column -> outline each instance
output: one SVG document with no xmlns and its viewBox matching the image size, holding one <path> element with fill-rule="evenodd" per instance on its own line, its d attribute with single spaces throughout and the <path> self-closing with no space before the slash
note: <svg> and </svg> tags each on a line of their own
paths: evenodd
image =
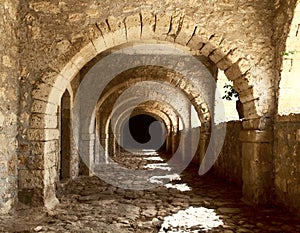
<svg viewBox="0 0 300 233">
<path fill-rule="evenodd" d="M 273 186 L 273 156 L 272 151 L 273 143 L 273 132 L 272 128 L 268 126 L 269 125 L 269 120 L 263 119 L 256 119 L 252 120 L 248 120 L 243 122 L 243 129 L 240 134 L 240 139 L 242 142 L 242 158 L 243 180 L 243 199 L 247 202 L 254 204 L 267 204 L 269 201 Z"/>
</svg>

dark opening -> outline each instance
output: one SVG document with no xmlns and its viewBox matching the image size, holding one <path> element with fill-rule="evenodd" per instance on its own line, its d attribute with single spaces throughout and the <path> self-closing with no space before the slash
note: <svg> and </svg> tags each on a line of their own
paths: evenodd
<svg viewBox="0 0 300 233">
<path fill-rule="evenodd" d="M 60 179 L 66 179 L 71 177 L 71 132 L 70 123 L 71 125 L 70 118 L 70 96 L 68 91 L 65 91 L 61 101 L 61 148 L 60 169 Z"/>
<path fill-rule="evenodd" d="M 153 117 L 145 114 L 141 114 L 131 117 L 125 124 L 123 131 L 123 147 L 127 148 L 140 149 L 151 149 L 158 150 L 164 145 L 165 139 L 165 129 L 162 123 L 158 121 Z M 129 127 L 129 132 L 127 131 Z"/>
</svg>

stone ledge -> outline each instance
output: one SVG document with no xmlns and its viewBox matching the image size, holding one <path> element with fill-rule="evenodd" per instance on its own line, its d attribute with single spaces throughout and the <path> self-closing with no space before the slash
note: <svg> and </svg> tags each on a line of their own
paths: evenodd
<svg viewBox="0 0 300 233">
<path fill-rule="evenodd" d="M 288 115 L 282 115 L 284 116 L 277 115 L 275 119 L 276 122 L 300 122 L 300 114 L 292 114 Z"/>
<path fill-rule="evenodd" d="M 250 130 L 246 131 L 244 130 L 240 132 L 239 140 L 243 142 L 253 142 L 258 143 L 269 142 L 273 141 L 273 135 L 272 131 L 266 131 L 254 130 Z"/>
<path fill-rule="evenodd" d="M 246 130 L 265 130 L 271 127 L 271 119 L 269 118 L 255 118 L 257 119 L 253 119 L 243 120 L 242 125 L 243 123 L 243 129 Z"/>
</svg>

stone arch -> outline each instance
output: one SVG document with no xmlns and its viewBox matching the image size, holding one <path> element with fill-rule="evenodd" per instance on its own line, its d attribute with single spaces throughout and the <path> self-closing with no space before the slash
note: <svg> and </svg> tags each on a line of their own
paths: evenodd
<svg viewBox="0 0 300 233">
<path fill-rule="evenodd" d="M 191 83 L 189 83 L 189 79 L 178 73 L 167 69 L 163 67 L 139 67 L 131 71 L 129 70 L 119 74 L 119 77 L 125 80 L 124 77 L 130 77 L 130 79 L 125 82 L 114 84 L 111 89 L 106 92 L 101 96 L 96 109 L 99 109 L 105 100 L 109 98 L 112 102 L 110 104 L 106 109 L 110 109 L 112 107 L 113 99 L 118 97 L 125 89 L 140 82 L 152 81 L 153 82 L 159 82 L 163 81 L 171 85 L 172 87 L 177 88 L 182 91 L 196 108 L 199 115 L 200 120 L 204 123 L 210 121 L 210 115 L 208 112 L 208 107 L 203 98 L 195 89 Z M 114 94 L 119 91 L 119 94 Z"/>
<path fill-rule="evenodd" d="M 252 118 L 262 114 L 256 111 L 256 105 L 257 99 L 253 97 L 252 91 L 247 82 L 251 65 L 242 52 L 223 37 L 207 31 L 196 24 L 193 20 L 186 16 L 178 18 L 168 14 L 154 14 L 151 12 L 141 12 L 141 13 L 125 17 L 111 17 L 90 27 L 87 31 L 87 37 L 90 42 L 84 45 L 79 49 L 74 47 L 78 52 L 72 57 L 61 56 L 51 64 L 50 67 L 55 67 L 53 71 L 46 73 L 43 78 L 44 82 L 36 86 L 32 93 L 33 102 L 31 108 L 32 118 L 27 136 L 30 142 L 43 142 L 42 147 L 38 149 L 41 156 L 46 156 L 48 145 L 59 138 L 59 130 L 52 124 L 58 120 L 56 119 L 57 107 L 60 103 L 61 98 L 68 84 L 86 64 L 100 53 L 117 46 L 130 43 L 142 43 L 148 41 L 163 43 L 171 43 L 182 49 L 187 47 L 191 50 L 197 51 L 211 59 L 216 64 L 219 69 L 225 70 L 227 77 L 235 82 L 240 92 L 246 94 L 242 101 L 247 102 L 247 106 L 246 117 Z M 52 157 L 45 157 L 42 169 L 27 172 L 28 179 L 39 179 L 43 181 L 38 184 L 30 184 L 25 188 L 33 191 L 31 205 L 43 205 L 49 208 L 53 207 L 57 202 L 54 191 L 56 174 L 55 167 L 55 162 Z M 242 85 L 237 83 L 246 78 Z"/>
<path fill-rule="evenodd" d="M 109 142 L 112 142 L 113 147 L 114 147 L 115 143 L 116 143 L 115 138 L 116 136 L 117 138 L 120 143 L 120 137 L 121 133 L 120 129 L 116 129 L 120 127 L 121 126 L 115 125 L 113 130 L 111 127 L 111 123 L 112 113 L 106 115 L 106 118 L 102 119 L 100 124 L 100 120 L 97 118 L 98 123 L 96 124 L 101 125 L 99 124 L 103 125 L 101 132 L 99 134 L 100 141 L 102 146 L 104 150 L 105 157 L 108 156 L 110 151 L 114 151 L 114 148 L 113 148 L 109 148 Z M 171 119 L 168 114 L 173 115 L 175 114 L 171 111 L 166 106 L 165 109 L 153 109 L 153 111 L 149 110 L 147 114 L 152 114 L 153 116 L 157 116 L 164 120 L 164 122 L 170 122 L 166 126 L 167 130 L 170 132 L 172 129 L 172 125 L 171 123 L 174 122 L 174 119 Z M 135 98 L 129 98 L 131 99 L 127 99 L 114 108 L 116 111 L 120 110 L 120 114 L 116 114 L 118 115 L 118 120 L 117 118 L 116 124 L 122 125 L 122 123 L 117 123 L 122 119 L 124 114 L 128 114 L 132 112 L 131 111 L 130 108 L 128 111 L 127 107 L 131 105 L 129 104 L 134 103 L 138 100 Z M 142 106 L 138 106 L 136 107 L 142 111 Z M 100 151 L 96 151 L 95 155 L 98 156 Z M 118 109 L 121 108 L 121 110 Z M 156 110 L 157 112 L 154 111 Z"/>
</svg>

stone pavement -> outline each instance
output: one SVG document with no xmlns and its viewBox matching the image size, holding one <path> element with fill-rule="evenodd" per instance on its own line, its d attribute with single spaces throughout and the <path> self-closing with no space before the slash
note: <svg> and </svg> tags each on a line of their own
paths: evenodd
<svg viewBox="0 0 300 233">
<path fill-rule="evenodd" d="M 61 184 L 56 191 L 61 203 L 55 209 L 46 213 L 36 210 L 21 210 L 9 216 L 0 216 L 0 232 L 105 232 L 109 233 L 142 232 L 218 232 L 232 233 L 237 232 L 300 232 L 300 218 L 289 213 L 283 209 L 271 207 L 267 208 L 256 208 L 246 205 L 240 200 L 241 192 L 236 188 L 228 184 L 219 181 L 210 176 L 199 177 L 195 167 L 190 167 L 179 176 L 163 186 L 147 190 L 125 190 L 106 183 L 95 176 L 91 177 L 80 177 L 74 180 Z M 138 155 L 134 156 L 124 153 L 113 160 L 127 167 L 149 169 L 159 163 L 164 167 L 163 161 L 156 154 Z"/>
</svg>

